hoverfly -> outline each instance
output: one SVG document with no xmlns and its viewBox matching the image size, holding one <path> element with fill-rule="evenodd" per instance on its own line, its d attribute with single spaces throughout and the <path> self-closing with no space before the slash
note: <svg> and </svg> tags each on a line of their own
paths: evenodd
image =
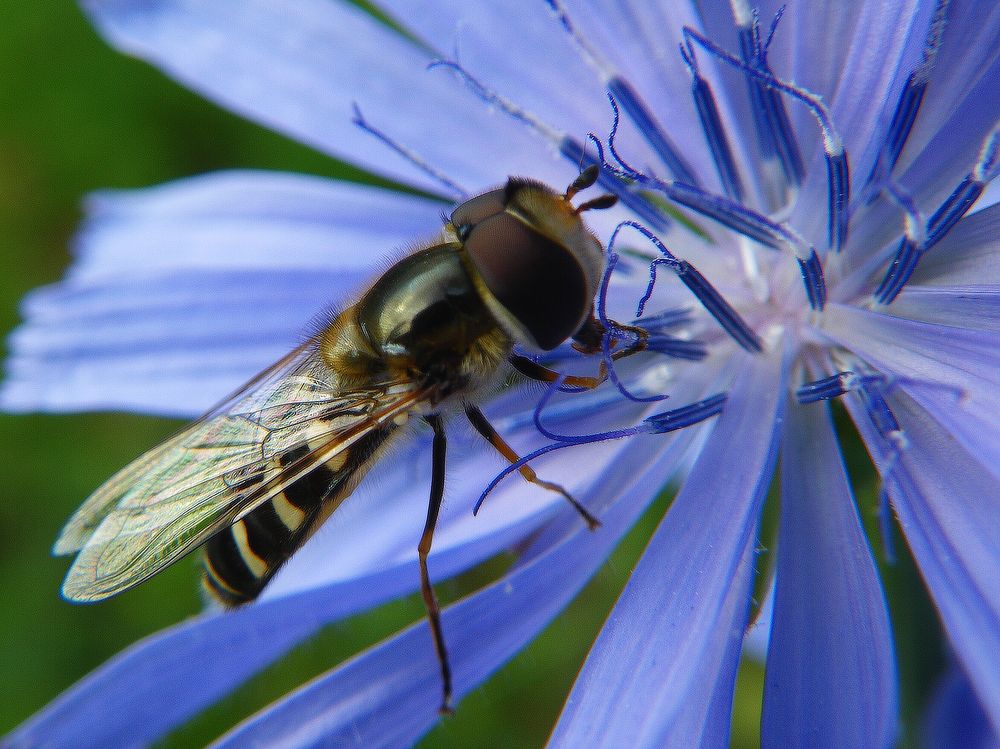
<svg viewBox="0 0 1000 749">
<path fill-rule="evenodd" d="M 569 338 L 584 352 L 597 352 L 604 330 L 594 315 L 593 303 L 604 269 L 604 250 L 579 217 L 584 210 L 613 206 L 615 196 L 603 195 L 574 207 L 571 198 L 597 181 L 597 166 L 584 170 L 562 195 L 537 182 L 510 177 L 506 185 L 459 204 L 446 222 L 439 243 L 417 250 L 392 266 L 353 304 L 332 318 L 326 327 L 198 420 L 118 472 L 92 494 L 68 522 L 54 546 L 55 554 L 78 554 L 63 584 L 63 596 L 74 601 L 98 601 L 140 584 L 196 548 L 203 547 L 204 589 L 226 607 L 253 601 L 279 568 L 349 495 L 410 418 L 422 418 L 433 430 L 433 472 L 425 527 L 418 546 L 421 588 L 442 673 L 444 710 L 449 710 L 451 679 L 437 604 L 426 563 L 443 494 L 446 444 L 443 416 L 462 409 L 476 430 L 512 463 L 519 459 L 474 403 L 514 367 L 527 377 L 553 382 L 558 374 L 513 351 L 514 343 L 536 350 L 550 350 Z M 598 522 L 560 486 L 541 480 L 526 466 L 520 472 L 528 480 L 564 495 L 593 527 Z M 604 377 L 603 365 L 598 377 L 564 377 L 568 385 L 595 387 Z M 642 335 L 637 342 L 615 351 L 615 358 L 642 349 Z"/>
</svg>

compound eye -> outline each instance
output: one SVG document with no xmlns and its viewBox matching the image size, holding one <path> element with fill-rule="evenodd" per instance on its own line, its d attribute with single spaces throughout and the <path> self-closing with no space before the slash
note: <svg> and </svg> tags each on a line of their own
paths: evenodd
<svg viewBox="0 0 1000 749">
<path fill-rule="evenodd" d="M 504 189 L 497 189 L 472 198 L 457 206 L 451 215 L 451 222 L 458 233 L 460 239 L 464 240 L 467 236 L 472 227 L 489 217 L 505 211 L 505 198 Z"/>
<path fill-rule="evenodd" d="M 510 214 L 498 213 L 475 224 L 465 242 L 465 248 L 489 290 L 498 301 L 533 339 L 533 343 L 544 350 L 555 348 L 579 329 L 591 306 L 585 274 L 576 258 L 565 248 L 532 229 Z"/>
</svg>

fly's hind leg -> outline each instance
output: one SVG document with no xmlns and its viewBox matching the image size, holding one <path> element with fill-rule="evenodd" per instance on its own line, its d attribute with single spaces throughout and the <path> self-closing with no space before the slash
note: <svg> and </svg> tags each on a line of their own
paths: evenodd
<svg viewBox="0 0 1000 749">
<path fill-rule="evenodd" d="M 443 496 L 446 458 L 446 437 L 441 417 L 435 414 L 424 417 L 434 432 L 432 452 L 432 476 L 426 523 L 418 547 L 418 553 L 421 581 L 421 590 L 440 667 L 442 682 L 442 703 L 439 709 L 440 714 L 451 714 L 453 710 L 451 705 L 452 693 L 452 677 L 440 619 L 440 608 L 431 583 L 427 565 L 427 560 L 430 550 Z"/>
<path fill-rule="evenodd" d="M 520 456 L 507 443 L 489 422 L 480 409 L 468 403 L 465 408 L 466 415 L 473 426 L 498 452 L 512 464 L 520 460 Z M 593 530 L 600 526 L 600 521 L 589 512 L 585 507 L 560 485 L 542 479 L 527 465 L 522 465 L 519 469 L 521 476 L 529 482 L 546 489 L 560 494 L 573 506 L 586 522 L 589 528 Z"/>
</svg>

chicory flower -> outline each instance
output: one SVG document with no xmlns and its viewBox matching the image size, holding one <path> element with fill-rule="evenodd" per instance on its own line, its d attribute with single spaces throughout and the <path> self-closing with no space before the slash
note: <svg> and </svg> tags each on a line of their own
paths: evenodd
<svg viewBox="0 0 1000 749">
<path fill-rule="evenodd" d="M 728 3 L 493 2 L 377 3 L 395 27 L 344 1 L 87 0 L 85 7 L 108 40 L 231 109 L 333 155 L 441 199 L 290 174 L 222 172 L 143 191 L 95 195 L 67 279 L 31 295 L 15 337 L 1 403 L 9 410 L 131 409 L 192 416 L 289 349 L 314 313 L 358 290 L 400 246 L 435 233 L 445 203 L 521 174 L 562 187 L 588 162 L 602 165 L 602 186 L 620 197 L 617 209 L 587 215 L 609 252 L 608 284 L 598 312 L 648 329 L 651 351 L 614 365 L 612 381 L 591 393 L 504 393 L 487 409 L 502 431 L 603 520 L 593 533 L 562 502 L 509 480 L 498 482 L 476 518 L 469 513 L 497 465 L 485 451 L 467 446 L 455 465 L 430 567 L 439 580 L 517 544 L 519 560 L 493 584 L 448 608 L 442 616 L 459 699 L 515 654 L 570 601 L 666 481 L 677 476 L 682 486 L 583 666 L 550 742 L 554 746 L 725 746 L 760 542 L 776 546 L 762 731 L 763 746 L 891 746 L 897 735 L 896 676 L 888 613 L 871 549 L 862 529 L 826 401 L 842 400 L 884 481 L 883 523 L 898 522 L 939 613 L 959 670 L 994 731 L 1000 726 L 1000 589 L 994 578 L 1000 559 L 1000 330 L 1000 210 L 984 192 L 999 168 L 1000 8 L 947 0 L 789 5 Z M 295 556 L 259 602 L 233 614 L 203 616 L 146 639 L 98 670 L 7 737 L 11 745 L 119 746 L 154 741 L 327 623 L 416 589 L 416 552 L 429 467 L 419 443 L 346 506 L 335 524 Z M 418 623 L 294 693 L 225 736 L 219 744 L 409 746 L 438 720 L 439 673 L 425 623 Z M 780 474 L 781 513 L 778 539 L 759 539 L 761 509 L 775 474 Z"/>
</svg>

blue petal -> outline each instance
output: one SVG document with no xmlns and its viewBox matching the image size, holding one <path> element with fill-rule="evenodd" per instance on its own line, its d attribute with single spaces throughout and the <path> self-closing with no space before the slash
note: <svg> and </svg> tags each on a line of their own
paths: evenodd
<svg viewBox="0 0 1000 749">
<path fill-rule="evenodd" d="M 440 191 L 442 186 L 352 122 L 355 103 L 368 120 L 470 191 L 499 181 L 509 173 L 524 173 L 548 180 L 559 174 L 558 183 L 570 179 L 574 168 L 558 161 L 547 143 L 525 136 L 524 124 L 496 115 L 476 100 L 458 80 L 444 72 L 425 69 L 433 55 L 350 2 L 330 0 L 299 0 L 291 5 L 255 0 L 84 0 L 84 4 L 100 31 L 120 49 L 150 61 L 186 85 L 238 113 L 298 139 L 325 152 L 416 185 Z"/>
<path fill-rule="evenodd" d="M 939 387 L 943 397 L 949 398 L 958 407 L 972 411 L 979 410 L 984 416 L 1000 418 L 1000 355 L 995 332 L 960 328 L 913 321 L 885 314 L 838 305 L 828 305 L 822 332 L 888 376 L 919 380 Z"/>
<path fill-rule="evenodd" d="M 316 178 L 261 172 L 239 172 L 210 175 L 144 191 L 102 194 L 94 198 L 77 246 L 77 259 L 64 282 L 30 293 L 22 307 L 26 321 L 11 337 L 7 378 L 0 393 L 0 407 L 10 410 L 132 409 L 176 415 L 196 415 L 255 373 L 297 346 L 314 316 L 357 291 L 399 246 L 440 226 L 439 203 L 383 190 Z"/>
<path fill-rule="evenodd" d="M 969 117 L 972 110 L 993 111 L 992 123 L 1000 113 L 995 95 L 1000 51 L 1000 6 L 982 3 L 977 0 L 951 0 L 947 16 L 947 24 L 941 48 L 937 56 L 920 112 L 898 164 L 903 171 L 941 150 L 942 162 L 960 162 L 969 165 L 959 154 L 967 153 L 966 142 L 975 140 L 975 150 L 985 133 L 967 125 L 978 117 Z M 941 131 L 947 131 L 949 138 L 939 140 L 936 147 L 929 147 Z M 989 116 L 984 118 L 987 130 L 991 125 Z"/>
<path fill-rule="evenodd" d="M 579 590 L 642 511 L 655 492 L 673 472 L 696 430 L 688 430 L 670 442 L 653 437 L 633 440 L 613 459 L 597 486 L 603 486 L 608 507 L 600 514 L 604 525 L 594 533 L 586 530 L 577 518 L 571 518 L 562 535 L 551 537 L 546 549 L 536 548 L 495 584 L 443 611 L 442 621 L 453 671 L 456 697 L 460 699 L 534 637 Z M 438 666 L 426 624 L 420 623 L 317 680 L 223 738 L 219 747 L 287 744 L 303 747 L 358 743 L 366 747 L 408 747 L 436 721 L 441 689 Z"/>
<path fill-rule="evenodd" d="M 995 332 L 1000 329 L 1000 283 L 963 286 L 928 286 L 908 285 L 892 304 L 892 312 L 899 316 L 938 325 Z"/>
<path fill-rule="evenodd" d="M 777 444 L 776 431 L 784 391 L 780 352 L 733 362 L 741 368 L 724 411 L 700 453 L 692 471 L 637 567 L 583 667 L 552 738 L 552 747 L 674 746 L 727 745 L 733 685 L 747 614 L 759 512 L 770 481 Z"/>
<path fill-rule="evenodd" d="M 420 580 L 414 559 L 380 571 L 311 591 L 253 605 L 226 615 L 202 616 L 146 638 L 94 671 L 4 739 L 12 747 L 48 746 L 80 749 L 143 745 L 153 742 L 226 694 L 261 669 L 330 622 L 411 592 Z M 528 532 L 522 525 L 434 555 L 431 564 L 441 580 L 493 555 Z"/>
<path fill-rule="evenodd" d="M 125 272 L 202 269 L 211 270 L 357 270 L 371 273 L 401 244 L 433 237 L 441 228 L 440 214 L 447 204 L 376 187 L 298 174 L 252 170 L 238 170 L 212 173 L 141 190 L 103 191 L 88 197 L 87 217 L 74 244 L 75 261 L 69 273 L 74 279 L 112 276 Z"/>
<path fill-rule="evenodd" d="M 944 430 L 948 433 L 972 456 L 977 460 L 982 468 L 1000 478 L 1000 434 L 991 413 L 975 407 L 952 395 L 942 393 L 940 389 L 923 383 L 907 383 L 902 389 L 933 417 Z"/>
<path fill-rule="evenodd" d="M 966 217 L 930 252 L 922 259 L 911 280 L 911 284 L 926 285 L 955 286 L 989 284 L 1000 284 L 1000 205 L 994 205 Z"/>
<path fill-rule="evenodd" d="M 896 676 L 889 619 L 876 568 L 859 519 L 825 403 L 805 406 L 793 405 L 788 408 L 782 448 L 781 517 L 777 557 L 777 585 L 766 677 L 762 727 L 763 748 L 807 747 L 889 747 L 896 736 Z"/>
<path fill-rule="evenodd" d="M 858 10 L 846 10 L 854 3 L 830 3 L 826 7 L 798 6 L 798 12 L 811 17 L 807 24 L 797 24 L 795 83 L 823 97 L 848 154 L 852 176 L 852 192 L 856 192 L 869 173 L 891 119 L 898 93 L 912 69 L 919 60 L 934 4 L 897 0 L 893 2 L 863 3 Z M 815 151 L 804 153 L 809 173 L 789 223 L 817 243 L 825 230 L 826 216 L 814 208 L 826 203 L 828 184 L 816 122 L 800 104 L 790 108 L 798 133 L 814 134 L 805 142 L 813 144 Z M 847 29 L 837 26 L 838 22 L 854 24 Z M 842 20 L 848 14 L 852 16 L 851 22 Z"/>
<path fill-rule="evenodd" d="M 499 3 L 469 3 L 458 0 L 438 0 L 432 14 L 423 6 L 404 0 L 382 0 L 380 9 L 442 56 L 457 56 L 461 65 L 491 89 L 508 98 L 549 125 L 578 139 L 583 140 L 588 132 L 605 133 L 609 127 L 611 114 L 603 81 L 585 65 L 569 36 L 544 3 L 525 5 L 515 12 Z M 643 164 L 652 153 L 628 132 L 623 131 L 624 150 Z"/>
<path fill-rule="evenodd" d="M 933 695 L 924 721 L 922 746 L 926 749 L 1000 749 L 1000 739 L 990 723 L 966 676 L 958 666 L 953 664 L 951 668 L 941 680 Z"/>
<path fill-rule="evenodd" d="M 919 567 L 958 658 L 994 725 L 1000 725 L 1000 671 L 996 667 L 996 653 L 1000 652 L 1000 588 L 996 583 L 996 571 L 1000 566 L 1000 526 L 995 522 L 1000 513 L 1000 479 L 987 471 L 912 400 L 901 392 L 892 393 L 889 402 L 906 438 L 906 447 L 893 456 L 872 430 L 869 420 L 853 398 L 847 400 L 852 416 L 882 473 L 907 542 Z"/>
</svg>

